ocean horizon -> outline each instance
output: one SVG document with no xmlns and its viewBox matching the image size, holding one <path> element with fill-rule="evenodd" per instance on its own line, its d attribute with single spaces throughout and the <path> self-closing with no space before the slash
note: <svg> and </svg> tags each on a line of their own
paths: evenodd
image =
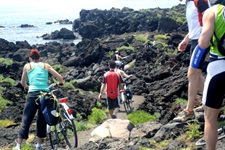
<svg viewBox="0 0 225 150">
<path fill-rule="evenodd" d="M 82 3 L 77 0 L 71 0 L 57 1 L 50 0 L 46 1 L 42 0 L 37 1 L 23 0 L 16 0 L 18 1 L 10 0 L 0 2 L 0 26 L 4 26 L 0 30 L 0 38 L 4 39 L 10 42 L 23 41 L 27 41 L 30 45 L 37 44 L 43 44 L 51 41 L 47 40 L 43 40 L 42 38 L 37 38 L 47 33 L 49 34 L 53 32 L 62 28 L 66 28 L 72 31 L 72 24 L 63 25 L 59 24 L 55 24 L 47 25 L 46 22 L 53 22 L 59 20 L 63 20 L 67 19 L 73 22 L 74 20 L 79 18 L 79 14 L 82 9 L 88 9 L 86 10 L 95 9 L 108 10 L 112 8 L 117 8 L 121 9 L 124 7 L 128 7 L 136 10 L 152 8 L 160 7 L 161 8 L 170 8 L 179 4 L 179 0 L 170 0 L 172 1 L 164 0 L 110 0 L 92 0 L 94 1 L 87 0 L 83 0 Z M 23 24 L 27 24 L 35 26 L 31 28 L 20 28 L 19 26 Z M 78 43 L 81 39 L 69 41 L 64 41 L 56 40 L 62 42 L 69 42 Z"/>
</svg>

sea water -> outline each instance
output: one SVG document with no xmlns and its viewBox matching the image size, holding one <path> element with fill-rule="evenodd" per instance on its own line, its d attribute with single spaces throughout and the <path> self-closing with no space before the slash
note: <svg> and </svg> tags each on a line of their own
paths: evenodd
<svg viewBox="0 0 225 150">
<path fill-rule="evenodd" d="M 40 36 L 47 33 L 49 34 L 55 31 L 55 30 L 59 30 L 62 28 L 66 28 L 70 30 L 72 30 L 72 24 L 65 24 L 67 25 L 54 23 L 55 21 L 68 19 L 68 20 L 73 22 L 76 18 L 76 17 L 78 18 L 79 17 L 74 14 L 62 13 L 63 14 L 59 13 L 62 11 L 57 12 L 53 12 L 48 10 L 34 9 L 31 10 L 31 8 L 25 7 L 14 7 L 13 11 L 6 8 L 0 9 L 0 26 L 3 26 L 3 28 L 0 28 L 0 38 L 2 38 L 10 42 L 23 41 L 27 40 L 26 41 L 30 44 L 41 44 L 51 41 L 49 40 L 43 40 Z M 23 28 L 19 27 L 23 24 L 33 25 L 34 27 Z M 82 39 L 77 39 L 79 40 L 74 40 L 70 41 L 76 43 L 80 41 Z M 46 23 L 48 22 L 52 22 L 52 24 L 48 25 Z"/>
</svg>

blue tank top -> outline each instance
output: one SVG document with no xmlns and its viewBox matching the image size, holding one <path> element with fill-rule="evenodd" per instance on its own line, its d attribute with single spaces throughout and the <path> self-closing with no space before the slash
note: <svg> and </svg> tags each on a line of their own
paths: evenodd
<svg viewBox="0 0 225 150">
<path fill-rule="evenodd" d="M 40 64 L 41 63 L 33 63 L 33 68 L 27 72 L 28 79 L 29 81 L 29 88 L 28 92 L 43 91 L 49 92 L 48 83 L 48 71 L 43 68 Z"/>
</svg>

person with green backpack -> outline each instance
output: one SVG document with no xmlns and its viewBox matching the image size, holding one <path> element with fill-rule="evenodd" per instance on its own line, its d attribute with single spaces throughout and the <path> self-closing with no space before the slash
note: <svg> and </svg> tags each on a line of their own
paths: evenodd
<svg viewBox="0 0 225 150">
<path fill-rule="evenodd" d="M 204 56 L 207 51 L 207 47 L 210 46 L 210 61 L 207 68 L 207 74 L 204 87 L 203 94 L 202 102 L 204 110 L 204 118 L 205 122 L 204 131 L 204 136 L 206 143 L 207 150 L 216 150 L 217 140 L 218 136 L 217 127 L 217 121 L 220 110 L 224 99 L 225 91 L 224 89 L 225 85 L 225 46 L 220 46 L 225 44 L 224 37 L 225 39 L 225 8 L 224 3 L 225 5 L 225 0 L 218 0 L 215 5 L 210 8 L 206 10 L 203 16 L 203 25 L 202 32 L 198 40 L 198 44 L 195 48 L 191 59 L 190 66 L 193 69 L 198 69 L 201 65 L 205 58 Z M 222 3 L 223 5 L 219 4 Z"/>
</svg>

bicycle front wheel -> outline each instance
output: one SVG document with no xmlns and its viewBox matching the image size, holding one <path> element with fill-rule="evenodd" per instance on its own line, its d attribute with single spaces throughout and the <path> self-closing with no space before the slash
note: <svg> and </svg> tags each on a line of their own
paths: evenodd
<svg viewBox="0 0 225 150">
<path fill-rule="evenodd" d="M 68 117 L 67 112 L 66 114 L 65 110 L 62 110 L 62 122 L 60 124 L 61 131 L 60 131 L 63 136 L 66 143 L 69 148 L 72 149 L 76 148 L 78 146 L 78 142 L 77 133 L 74 121 Z"/>
</svg>

